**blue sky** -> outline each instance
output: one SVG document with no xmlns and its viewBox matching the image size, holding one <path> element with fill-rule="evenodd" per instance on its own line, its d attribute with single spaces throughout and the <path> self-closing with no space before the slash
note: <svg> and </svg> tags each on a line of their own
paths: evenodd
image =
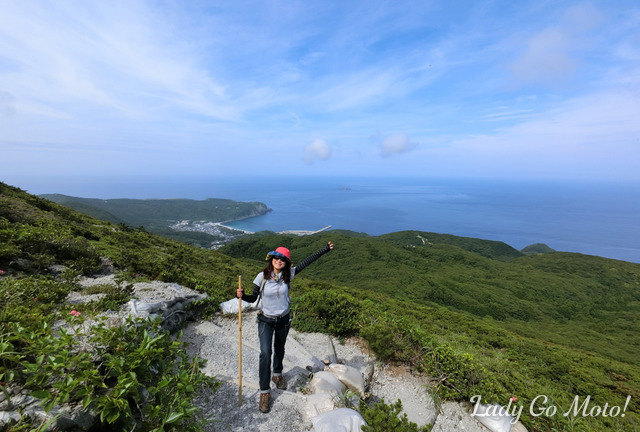
<svg viewBox="0 0 640 432">
<path fill-rule="evenodd" d="M 0 181 L 23 176 L 169 174 L 178 175 L 252 175 L 259 174 L 431 176 L 514 178 L 586 178 L 604 180 L 640 180 L 640 4 L 636 0 L 554 1 L 431 1 L 128 1 L 0 0 Z"/>
</svg>

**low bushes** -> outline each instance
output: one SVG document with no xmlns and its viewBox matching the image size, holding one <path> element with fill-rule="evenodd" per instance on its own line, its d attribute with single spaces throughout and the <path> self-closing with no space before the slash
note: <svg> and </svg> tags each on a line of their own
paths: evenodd
<svg viewBox="0 0 640 432">
<path fill-rule="evenodd" d="M 31 396 L 41 399 L 45 411 L 64 404 L 78 405 L 97 413 L 98 421 L 105 430 L 131 430 L 134 426 L 148 431 L 161 430 L 199 431 L 196 408 L 192 404 L 195 393 L 204 386 L 215 388 L 218 384 L 199 370 L 203 361 L 187 356 L 184 344 L 162 329 L 160 323 L 131 318 L 121 325 L 110 327 L 94 315 L 103 311 L 116 310 L 131 298 L 131 286 L 125 283 L 92 287 L 89 291 L 103 295 L 102 299 L 80 305 L 65 305 L 65 299 L 70 292 L 80 288 L 72 282 L 75 272 L 64 271 L 62 277 L 32 275 L 24 278 L 0 277 L 0 390 L 8 396 L 14 388 L 30 391 Z M 8 427 L 9 431 L 29 430 L 39 422 L 26 411 L 19 423 Z"/>
<path fill-rule="evenodd" d="M 487 369 L 472 355 L 463 350 L 454 350 L 451 345 L 438 341 L 414 319 L 406 308 L 409 304 L 388 302 L 383 306 L 371 298 L 358 299 L 348 292 L 342 291 L 314 282 L 294 299 L 292 308 L 295 316 L 293 324 L 299 331 L 322 332 L 341 337 L 358 335 L 367 341 L 369 346 L 380 360 L 410 363 L 419 372 L 428 373 L 438 381 L 436 389 L 443 399 L 466 400 L 476 394 L 483 394 L 484 400 L 497 401 L 506 391 Z"/>
<path fill-rule="evenodd" d="M 469 401 L 473 396 L 480 395 L 483 403 L 498 403 L 505 406 L 513 396 L 525 408 L 520 419 L 530 431 L 565 430 L 586 430 L 593 431 L 626 430 L 637 422 L 637 391 L 631 383 L 638 375 L 637 368 L 592 354 L 585 356 L 584 352 L 507 332 L 490 320 L 481 320 L 442 308 L 418 305 L 410 301 L 394 300 L 377 293 L 357 291 L 350 288 L 331 286 L 322 283 L 298 281 L 293 303 L 296 314 L 293 324 L 298 330 L 329 332 L 340 337 L 361 336 L 380 360 L 409 364 L 414 371 L 431 376 L 430 390 L 436 400 L 450 400 Z M 576 395 L 580 395 L 583 401 L 587 394 L 592 396 L 592 404 L 624 406 L 627 395 L 633 396 L 624 417 L 585 417 L 573 418 L 561 415 L 568 409 Z M 530 416 L 528 408 L 539 395 L 548 395 L 559 408 L 555 416 Z M 393 405 L 378 407 L 375 422 L 382 424 L 398 424 Z"/>
<path fill-rule="evenodd" d="M 361 401 L 359 411 L 368 424 L 362 427 L 362 432 L 386 432 L 390 431 L 399 432 L 427 432 L 431 431 L 433 425 L 427 425 L 419 428 L 417 424 L 409 421 L 407 414 L 402 413 L 402 402 L 398 400 L 390 405 L 382 401 L 372 405 L 368 405 Z"/>
<path fill-rule="evenodd" d="M 15 386 L 31 391 L 32 396 L 39 398 L 47 411 L 57 405 L 77 403 L 96 412 L 100 423 L 111 430 L 130 430 L 135 427 L 150 431 L 155 430 L 198 431 L 197 410 L 191 402 L 197 391 L 204 386 L 216 388 L 216 381 L 200 372 L 202 360 L 189 358 L 182 343 L 160 328 L 160 323 L 137 319 L 130 319 L 120 326 L 110 327 L 101 322 L 93 326 L 87 326 L 79 312 L 65 316 L 68 323 L 55 332 L 46 321 L 41 321 L 39 328 L 25 327 L 19 323 L 4 323 L 0 337 L 0 378 L 2 390 Z M 8 430 L 21 430 L 22 425 L 29 424 L 35 419 L 23 418 L 19 424 L 11 426 Z"/>
<path fill-rule="evenodd" d="M 359 329 L 359 309 L 355 298 L 350 295 L 330 289 L 326 286 L 315 284 L 315 290 L 295 297 L 292 306 L 292 310 L 295 322 L 295 327 L 301 331 L 329 333 L 338 336 L 348 336 L 356 334 Z"/>
</svg>

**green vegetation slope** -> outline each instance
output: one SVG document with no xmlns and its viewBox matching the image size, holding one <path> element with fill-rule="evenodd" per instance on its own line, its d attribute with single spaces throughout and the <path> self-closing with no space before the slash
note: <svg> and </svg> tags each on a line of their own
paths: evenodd
<svg viewBox="0 0 640 432">
<path fill-rule="evenodd" d="M 636 336 L 640 330 L 640 265 L 592 256 L 568 253 L 525 256 L 503 244 L 475 239 L 454 239 L 450 237 L 412 231 L 365 238 L 329 232 L 314 237 L 250 236 L 237 240 L 221 249 L 223 253 L 240 258 L 261 259 L 266 251 L 280 244 L 292 249 L 294 261 L 302 259 L 329 239 L 336 244 L 335 250 L 318 265 L 305 270 L 308 277 L 355 289 L 359 299 L 378 298 L 375 315 L 385 317 L 369 337 L 377 340 L 389 332 L 388 339 L 377 348 L 391 357 L 399 356 L 396 340 L 411 339 L 416 331 L 429 335 L 426 347 L 422 341 L 419 349 L 429 352 L 433 343 L 442 344 L 465 352 L 496 373 L 493 377 L 511 394 L 534 396 L 551 393 L 568 408 L 575 396 L 597 398 L 602 405 L 632 395 L 632 406 L 637 410 L 638 387 L 630 383 L 638 377 L 640 341 Z M 594 430 L 597 419 L 588 419 L 594 422 L 584 430 Z M 579 422 L 586 425 L 588 421 L 580 417 Z"/>
<path fill-rule="evenodd" d="M 123 280 L 146 278 L 175 282 L 210 294 L 211 299 L 198 306 L 215 311 L 219 303 L 233 296 L 239 274 L 248 292 L 254 275 L 263 267 L 265 252 L 281 244 L 291 248 L 296 262 L 321 248 L 330 239 L 337 247 L 295 279 L 293 294 L 294 326 L 300 330 L 328 332 L 341 337 L 361 336 L 382 360 L 409 363 L 416 372 L 431 375 L 434 398 L 467 400 L 478 394 L 486 401 L 506 405 L 513 395 L 524 408 L 521 421 L 532 431 L 571 430 L 596 431 L 637 430 L 640 410 L 640 370 L 637 359 L 639 265 L 577 254 L 519 256 L 500 244 L 451 239 L 439 243 L 431 233 L 404 232 L 378 237 L 357 236 L 328 232 L 306 237 L 263 235 L 239 240 L 218 251 L 209 251 L 162 238 L 142 230 L 98 220 L 0 183 L 0 284 L 0 332 L 3 336 L 0 364 L 0 381 L 5 385 L 18 382 L 42 396 L 47 376 L 41 369 L 58 356 L 40 356 L 26 349 L 36 340 L 54 340 L 53 336 L 20 339 L 25 327 L 35 334 L 46 324 L 69 314 L 69 305 L 63 304 L 67 293 L 75 289 L 73 275 L 98 272 L 105 260 L 112 262 Z M 87 395 L 74 364 L 61 369 L 69 378 L 46 390 L 52 396 L 82 401 Z M 630 394 L 625 416 L 563 416 L 577 396 L 592 405 L 624 406 Z M 111 294 L 108 301 L 76 307 L 83 316 L 128 301 L 125 290 Z M 114 344 L 108 358 L 133 361 L 142 345 L 134 340 L 126 346 Z M 529 403 L 540 402 L 539 395 L 548 397 L 548 405 L 558 406 L 558 415 L 530 415 Z M 158 405 L 168 420 L 186 419 L 191 407 Z M 132 410 L 139 409 L 136 386 L 124 381 L 132 393 L 118 399 Z M 64 264 L 67 270 L 59 277 L 49 273 L 51 264 Z M 111 415 L 124 415 L 127 410 L 110 410 Z M 120 380 L 113 378 L 105 383 L 117 386 Z M 96 392 L 98 398 L 113 390 L 102 390 Z"/>
<path fill-rule="evenodd" d="M 260 202 L 241 202 L 225 199 L 217 199 L 211 198 L 203 200 L 177 199 L 107 199 L 83 198 L 57 194 L 46 194 L 41 197 L 73 209 L 90 216 L 116 224 L 125 224 L 135 228 L 141 226 L 148 231 L 172 239 L 207 248 L 211 246 L 212 241 L 220 240 L 220 236 L 212 233 L 174 230 L 168 226 L 174 223 L 185 220 L 191 221 L 224 222 L 239 220 L 264 214 L 269 211 L 266 205 Z"/>
<path fill-rule="evenodd" d="M 83 213 L 96 212 L 92 216 L 116 223 L 123 222 L 133 227 L 150 225 L 158 221 L 203 220 L 215 222 L 221 222 L 242 219 L 263 214 L 269 211 L 264 203 L 254 202 L 241 202 L 225 199 L 217 199 L 211 198 L 203 200 L 177 199 L 108 199 L 80 198 L 57 194 L 43 195 L 41 197 L 78 210 Z M 113 217 L 111 221 L 107 216 Z"/>
<path fill-rule="evenodd" d="M 640 273 L 640 264 L 569 253 L 522 256 L 519 252 L 500 242 L 461 239 L 447 243 L 423 240 L 437 238 L 434 234 L 411 231 L 366 238 L 356 238 L 341 234 L 325 233 L 320 237 L 333 240 L 340 247 L 326 259 L 330 264 L 308 269 L 314 278 L 363 290 L 378 292 L 391 297 L 425 305 L 437 305 L 491 321 L 511 331 L 576 348 L 585 349 L 640 366 L 640 341 L 633 337 L 640 331 Z M 301 259 L 311 251 L 306 237 L 250 236 L 233 242 L 220 250 L 233 257 L 258 257 L 279 242 L 291 247 Z"/>
<path fill-rule="evenodd" d="M 542 243 L 537 243 L 528 246 L 520 250 L 522 251 L 519 251 L 525 255 L 533 255 L 537 254 L 552 253 L 556 251 L 547 245 Z"/>
</svg>

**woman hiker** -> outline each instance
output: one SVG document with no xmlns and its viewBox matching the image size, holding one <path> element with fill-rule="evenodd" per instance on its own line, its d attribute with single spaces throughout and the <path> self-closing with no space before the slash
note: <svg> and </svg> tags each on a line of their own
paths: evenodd
<svg viewBox="0 0 640 432">
<path fill-rule="evenodd" d="M 244 294 L 241 288 L 237 288 L 237 296 L 243 300 L 252 303 L 262 296 L 261 309 L 258 313 L 258 333 L 260 345 L 259 368 L 260 401 L 258 406 L 261 412 L 266 413 L 270 412 L 270 383 L 272 379 L 278 389 L 286 389 L 286 383 L 282 373 L 286 339 L 290 328 L 289 293 L 291 280 L 306 267 L 324 254 L 333 249 L 333 244 L 329 242 L 325 247 L 305 259 L 293 268 L 289 249 L 282 247 L 268 253 L 266 259 L 268 263 L 264 270 L 257 275 L 253 282 L 253 293 L 249 295 Z M 273 378 L 271 374 L 271 366 L 272 346 L 273 350 Z"/>
</svg>

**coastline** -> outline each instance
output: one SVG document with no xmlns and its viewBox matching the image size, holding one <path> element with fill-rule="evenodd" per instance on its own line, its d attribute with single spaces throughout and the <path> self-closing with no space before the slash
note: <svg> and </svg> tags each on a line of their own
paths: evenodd
<svg viewBox="0 0 640 432">
<path fill-rule="evenodd" d="M 244 230 L 238 228 L 234 228 L 227 225 L 225 225 L 225 223 L 232 222 L 234 221 L 227 221 L 225 222 L 215 222 L 210 224 L 212 224 L 219 227 L 227 229 L 233 231 L 237 231 L 241 232 L 245 234 L 255 234 L 255 232 Z"/>
<path fill-rule="evenodd" d="M 332 224 L 318 230 L 313 231 L 311 230 L 288 230 L 277 232 L 277 234 L 291 234 L 299 236 L 310 235 L 319 233 L 328 230 L 332 228 Z"/>
<path fill-rule="evenodd" d="M 317 230 L 288 230 L 276 232 L 276 234 L 290 234 L 298 236 L 311 235 L 315 234 L 331 229 L 333 225 L 329 225 Z M 255 232 L 250 231 L 231 227 L 222 223 L 213 223 L 213 225 L 219 226 L 219 227 L 234 231 L 238 231 L 247 234 L 255 234 Z"/>
<path fill-rule="evenodd" d="M 219 239 L 213 241 L 206 247 L 214 250 L 223 246 L 236 238 L 248 235 L 255 234 L 255 232 L 232 227 L 225 224 L 232 221 L 222 222 L 184 220 L 173 224 L 168 227 L 175 231 L 192 232 L 197 232 L 204 233 Z M 276 234 L 284 234 L 300 236 L 310 235 L 325 231 L 333 227 L 329 225 L 319 230 L 289 230 L 277 232 Z"/>
<path fill-rule="evenodd" d="M 637 215 L 640 211 L 640 190 L 637 181 L 607 181 L 573 180 L 557 181 L 514 179 L 507 181 L 488 179 L 421 177 L 412 178 L 326 177 L 286 177 L 287 188 L 274 192 L 262 177 L 219 178 L 215 177 L 142 177 L 129 176 L 83 177 L 81 183 L 74 177 L 39 178 L 30 176 L 12 180 L 14 184 L 35 193 L 60 193 L 72 196 L 87 196 L 109 199 L 115 196 L 134 199 L 183 197 L 189 199 L 202 200 L 212 196 L 229 197 L 242 202 L 254 202 L 269 195 L 269 207 L 277 210 L 277 218 L 271 213 L 250 219 L 249 223 L 223 222 L 225 232 L 234 233 L 286 230 L 301 223 L 309 227 L 324 226 L 330 220 L 333 226 L 343 230 L 366 233 L 372 236 L 407 230 L 441 233 L 503 242 L 519 250 L 529 245 L 542 242 L 556 250 L 592 255 L 640 264 L 640 234 L 637 229 Z M 297 197 L 313 197 L 301 206 Z"/>
</svg>

